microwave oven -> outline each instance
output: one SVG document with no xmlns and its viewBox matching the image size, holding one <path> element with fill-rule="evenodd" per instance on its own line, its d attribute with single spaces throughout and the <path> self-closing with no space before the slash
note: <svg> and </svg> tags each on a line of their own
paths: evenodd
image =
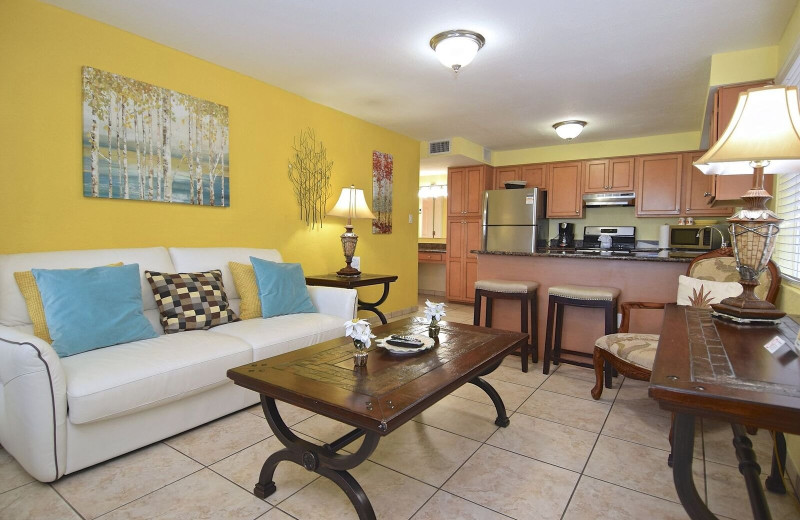
<svg viewBox="0 0 800 520">
<path fill-rule="evenodd" d="M 669 247 L 672 249 L 683 249 L 703 251 L 710 251 L 720 248 L 724 237 L 725 243 L 730 243 L 729 234 L 727 225 L 702 226 L 700 225 L 671 225 L 669 232 Z M 720 232 L 714 232 L 715 229 Z"/>
</svg>

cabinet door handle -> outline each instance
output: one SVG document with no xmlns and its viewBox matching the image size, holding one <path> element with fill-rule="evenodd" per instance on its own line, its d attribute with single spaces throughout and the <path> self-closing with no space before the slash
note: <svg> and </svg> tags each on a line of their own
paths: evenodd
<svg viewBox="0 0 800 520">
<path fill-rule="evenodd" d="M 687 213 L 691 211 L 690 208 L 687 207 L 686 210 Z"/>
<path fill-rule="evenodd" d="M 712 195 L 711 194 L 710 192 L 704 192 L 704 197 L 708 197 Z"/>
<path fill-rule="evenodd" d="M 578 214 L 579 212 L 579 210 L 575 210 L 575 213 Z"/>
</svg>

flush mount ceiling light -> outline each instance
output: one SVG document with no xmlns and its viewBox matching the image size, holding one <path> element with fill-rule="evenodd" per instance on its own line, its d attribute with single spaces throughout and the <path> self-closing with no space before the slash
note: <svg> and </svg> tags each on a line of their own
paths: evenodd
<svg viewBox="0 0 800 520">
<path fill-rule="evenodd" d="M 575 120 L 569 120 L 556 123 L 553 127 L 558 135 L 565 140 L 570 140 L 578 136 L 582 132 L 583 128 L 587 123 L 585 121 Z"/>
<path fill-rule="evenodd" d="M 485 43 L 485 39 L 482 35 L 472 31 L 464 30 L 450 30 L 442 32 L 434 36 L 430 41 L 430 46 L 435 52 L 437 57 L 441 63 L 447 67 L 452 68 L 456 73 L 463 67 L 470 63 Z"/>
</svg>

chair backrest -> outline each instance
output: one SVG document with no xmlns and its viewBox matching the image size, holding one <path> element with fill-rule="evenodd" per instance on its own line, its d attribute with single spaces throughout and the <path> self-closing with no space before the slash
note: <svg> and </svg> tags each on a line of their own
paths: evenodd
<svg viewBox="0 0 800 520">
<path fill-rule="evenodd" d="M 692 260 L 687 271 L 687 276 L 705 280 L 728 282 L 737 282 L 740 278 L 737 270 L 732 248 L 722 248 L 699 256 Z M 780 271 L 775 263 L 771 259 L 766 269 L 759 277 L 759 284 L 754 291 L 757 297 L 774 304 L 776 300 L 781 281 Z"/>
</svg>

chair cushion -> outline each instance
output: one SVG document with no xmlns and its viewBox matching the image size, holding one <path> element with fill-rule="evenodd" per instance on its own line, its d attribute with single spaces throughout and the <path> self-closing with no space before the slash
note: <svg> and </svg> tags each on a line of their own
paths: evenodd
<svg viewBox="0 0 800 520">
<path fill-rule="evenodd" d="M 558 296 L 566 298 L 586 300 L 611 300 L 615 299 L 619 296 L 620 292 L 619 288 L 603 287 L 596 287 L 576 285 L 558 285 L 556 286 L 551 286 L 548 291 L 549 295 Z"/>
<path fill-rule="evenodd" d="M 654 360 L 659 339 L 659 335 L 649 334 L 623 333 L 605 335 L 598 339 L 594 345 L 608 352 L 620 359 L 648 370 L 652 370 Z"/>
<path fill-rule="evenodd" d="M 210 329 L 209 332 L 233 336 L 242 340 L 252 345 L 254 362 L 263 359 L 344 336 L 344 322 L 341 317 L 318 313 L 301 313 L 265 318 L 259 318 L 231 323 Z"/>
<path fill-rule="evenodd" d="M 475 289 L 479 289 L 489 291 L 505 293 L 528 293 L 537 289 L 539 285 L 537 282 L 531 281 L 513 281 L 494 279 L 488 279 L 484 280 L 479 280 L 475 282 Z"/>
<path fill-rule="evenodd" d="M 677 304 L 702 308 L 710 308 L 712 304 L 718 303 L 728 297 L 734 297 L 738 296 L 742 293 L 743 289 L 742 285 L 737 282 L 722 282 L 707 280 L 702 280 L 682 275 L 680 274 L 677 297 Z"/>
<path fill-rule="evenodd" d="M 252 348 L 240 339 L 204 331 L 191 331 L 180 334 L 163 335 L 156 338 L 96 350 L 65 358 L 61 362 L 66 376 L 69 419 L 74 425 L 132 413 L 186 397 L 229 382 L 226 374 L 227 370 L 252 361 Z"/>
</svg>

